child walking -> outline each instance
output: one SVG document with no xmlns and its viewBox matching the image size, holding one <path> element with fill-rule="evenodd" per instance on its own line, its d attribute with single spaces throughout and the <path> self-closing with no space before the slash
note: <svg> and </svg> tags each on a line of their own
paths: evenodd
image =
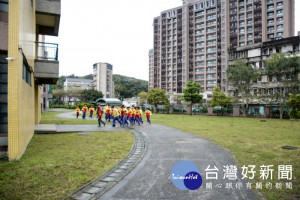
<svg viewBox="0 0 300 200">
<path fill-rule="evenodd" d="M 79 117 L 80 109 L 78 106 L 76 109 L 76 117 L 78 118 Z"/>
<path fill-rule="evenodd" d="M 97 112 L 98 122 L 98 127 L 101 127 L 101 122 L 102 124 L 103 122 L 104 128 L 106 123 L 102 120 L 103 113 L 100 105 L 98 105 L 97 107 L 96 114 Z"/>
<path fill-rule="evenodd" d="M 151 124 L 151 122 L 150 118 L 152 114 L 149 108 L 147 108 L 145 112 L 147 120 L 148 123 Z"/>
<path fill-rule="evenodd" d="M 89 109 L 90 116 L 88 117 L 92 118 L 93 116 L 94 111 L 94 107 L 92 105 Z"/>
</svg>

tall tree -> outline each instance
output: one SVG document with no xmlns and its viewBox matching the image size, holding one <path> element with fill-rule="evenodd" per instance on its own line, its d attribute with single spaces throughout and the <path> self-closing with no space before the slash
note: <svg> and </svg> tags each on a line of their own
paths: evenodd
<svg viewBox="0 0 300 200">
<path fill-rule="evenodd" d="M 147 99 L 148 103 L 154 105 L 155 110 L 153 111 L 156 112 L 157 112 L 157 109 L 158 105 L 167 105 L 168 101 L 168 100 L 165 90 L 164 90 L 157 88 L 153 88 L 148 92 L 148 96 Z"/>
<path fill-rule="evenodd" d="M 148 97 L 148 93 L 144 91 L 143 91 L 139 93 L 138 96 L 140 99 L 139 104 L 142 105 L 146 103 Z"/>
<path fill-rule="evenodd" d="M 234 66 L 229 66 L 227 69 L 227 76 L 229 83 L 233 86 L 234 92 L 234 96 L 239 102 L 242 106 L 241 105 L 243 115 L 245 118 L 248 107 L 248 106 L 253 97 L 251 91 L 253 83 L 256 82 L 259 77 L 259 71 L 257 68 L 250 65 L 247 65 L 245 60 L 236 60 L 234 64 Z"/>
<path fill-rule="evenodd" d="M 203 101 L 203 96 L 201 94 L 203 91 L 200 90 L 201 85 L 195 82 L 189 81 L 186 83 L 186 87 L 183 91 L 184 94 L 183 97 L 186 102 L 190 103 L 190 116 L 192 113 L 192 108 L 193 104 L 202 103 Z"/>
<path fill-rule="evenodd" d="M 293 94 L 292 94 L 290 98 L 287 102 L 287 107 L 288 105 L 291 109 L 289 113 L 290 117 L 295 119 L 296 118 L 300 119 L 300 94 L 297 95 Z"/>
<path fill-rule="evenodd" d="M 290 94 L 295 94 L 299 93 L 300 83 L 299 75 L 300 73 L 300 57 L 296 56 L 282 54 L 275 54 L 270 58 L 265 60 L 265 69 L 264 73 L 268 76 L 269 80 L 277 84 L 275 89 L 273 85 L 271 89 L 267 86 L 266 90 L 269 90 L 273 99 L 275 100 L 272 102 L 280 106 L 280 119 L 284 118 L 283 117 L 284 109 L 286 105 L 286 101 L 290 98 Z"/>
<path fill-rule="evenodd" d="M 232 102 L 230 97 L 226 96 L 226 95 L 223 91 L 222 92 L 218 86 L 215 86 L 212 93 L 212 97 L 210 103 L 209 102 L 210 107 L 212 107 L 219 106 L 227 108 L 232 105 Z"/>
<path fill-rule="evenodd" d="M 83 90 L 80 94 L 81 94 L 81 101 L 85 102 L 94 101 L 99 98 L 103 98 L 103 96 L 102 92 L 100 92 L 94 89 L 87 89 Z"/>
</svg>

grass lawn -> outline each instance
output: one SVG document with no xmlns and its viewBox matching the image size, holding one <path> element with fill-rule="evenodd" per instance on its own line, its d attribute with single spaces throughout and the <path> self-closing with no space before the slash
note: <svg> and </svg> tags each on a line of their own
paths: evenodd
<svg viewBox="0 0 300 200">
<path fill-rule="evenodd" d="M 69 111 L 59 111 L 43 112 L 42 115 L 42 119 L 40 123 L 43 124 L 63 124 L 67 125 L 74 124 L 97 124 L 97 121 L 87 120 L 82 120 L 81 117 L 78 119 L 76 119 L 75 112 L 74 113 L 74 119 L 60 118 L 56 116 L 56 115 L 67 112 L 71 112 L 75 110 L 71 110 Z M 95 115 L 94 116 L 95 118 Z"/>
<path fill-rule="evenodd" d="M 0 199 L 9 199 L 13 200 L 24 199 L 32 200 L 43 199 L 47 199 L 51 200 L 65 198 L 72 192 L 82 185 L 88 182 L 112 167 L 126 156 L 130 149 L 133 143 L 133 135 L 126 130 L 121 132 L 94 132 L 89 136 L 78 136 L 77 133 L 38 135 L 34 135 L 24 155 L 19 161 L 13 162 L 4 161 L 0 163 Z M 54 114 L 50 112 L 48 114 Z"/>
<path fill-rule="evenodd" d="M 267 199 L 300 199 L 300 121 L 269 119 L 265 122 L 260 122 L 260 119 L 250 118 L 236 118 L 228 117 L 206 116 L 171 115 L 163 114 L 154 114 L 151 119 L 153 123 L 163 124 L 209 139 L 217 144 L 230 150 L 237 158 L 240 167 L 244 165 L 256 165 L 255 171 L 257 171 L 254 182 L 262 182 L 264 186 L 266 182 L 273 182 L 273 188 L 260 190 Z M 293 169 L 293 180 L 289 181 L 285 180 L 278 180 L 277 165 L 292 165 Z M 261 165 L 274 165 L 273 180 L 264 181 L 260 178 L 260 174 L 259 170 Z M 298 147 L 298 150 L 285 150 L 280 147 L 285 145 Z M 275 189 L 275 182 L 280 182 L 284 183 L 283 190 Z M 285 182 L 292 182 L 293 186 L 293 190 L 285 190 Z"/>
</svg>

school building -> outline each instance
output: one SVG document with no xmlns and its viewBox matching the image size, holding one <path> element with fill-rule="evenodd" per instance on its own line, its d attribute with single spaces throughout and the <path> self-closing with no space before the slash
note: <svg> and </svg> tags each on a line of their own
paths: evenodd
<svg viewBox="0 0 300 200">
<path fill-rule="evenodd" d="M 34 133 L 34 126 L 40 122 L 42 105 L 41 99 L 42 93 L 42 84 L 55 84 L 59 78 L 58 44 L 46 43 L 44 39 L 45 35 L 54 36 L 58 36 L 61 8 L 61 4 L 60 0 L 16 0 L 12 1 L 2 0 L 0 2 L 0 98 L 0 151 L 2 155 L 7 153 L 9 160 L 17 160 L 23 155 Z"/>
</svg>

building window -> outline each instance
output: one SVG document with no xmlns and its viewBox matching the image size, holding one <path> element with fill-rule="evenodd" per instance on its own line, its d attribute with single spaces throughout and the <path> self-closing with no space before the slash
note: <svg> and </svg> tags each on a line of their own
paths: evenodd
<svg viewBox="0 0 300 200">
<path fill-rule="evenodd" d="M 283 21 L 283 17 L 278 17 L 277 20 L 278 23 L 282 23 Z"/>
<path fill-rule="evenodd" d="M 283 15 L 283 10 L 277 10 L 277 15 Z"/>
<path fill-rule="evenodd" d="M 278 32 L 277 35 L 277 37 L 282 37 L 283 36 L 283 32 Z"/>
<path fill-rule="evenodd" d="M 252 32 L 253 28 L 252 27 L 248 27 L 247 30 L 248 32 Z"/>
<path fill-rule="evenodd" d="M 268 38 L 270 39 L 274 38 L 274 34 L 268 34 Z"/>
<path fill-rule="evenodd" d="M 270 17 L 274 16 L 274 12 L 269 12 L 268 11 L 267 16 Z"/>
<path fill-rule="evenodd" d="M 270 5 L 269 6 L 268 4 L 267 9 L 270 10 L 274 9 L 274 5 L 272 4 Z"/>
<path fill-rule="evenodd" d="M 240 47 L 245 46 L 245 42 L 241 42 L 239 45 Z"/>
<path fill-rule="evenodd" d="M 240 40 L 244 40 L 245 38 L 244 34 L 243 36 L 242 34 L 239 38 Z"/>
<path fill-rule="evenodd" d="M 242 27 L 239 31 L 241 32 L 239 33 L 244 33 L 245 31 L 244 27 L 243 29 Z"/>
<path fill-rule="evenodd" d="M 269 25 L 274 23 L 274 19 L 270 19 L 267 21 L 268 25 Z"/>
<path fill-rule="evenodd" d="M 283 29 L 283 25 L 277 25 L 277 30 L 282 30 Z"/>
<path fill-rule="evenodd" d="M 23 80 L 31 86 L 31 67 L 27 64 L 26 60 L 24 63 L 23 61 L 23 69 L 22 76 Z"/>
<path fill-rule="evenodd" d="M 274 31 L 274 27 L 272 26 L 267 28 L 268 32 L 273 32 Z"/>
<path fill-rule="evenodd" d="M 279 8 L 283 7 L 283 2 L 277 2 L 277 8 Z"/>
</svg>

